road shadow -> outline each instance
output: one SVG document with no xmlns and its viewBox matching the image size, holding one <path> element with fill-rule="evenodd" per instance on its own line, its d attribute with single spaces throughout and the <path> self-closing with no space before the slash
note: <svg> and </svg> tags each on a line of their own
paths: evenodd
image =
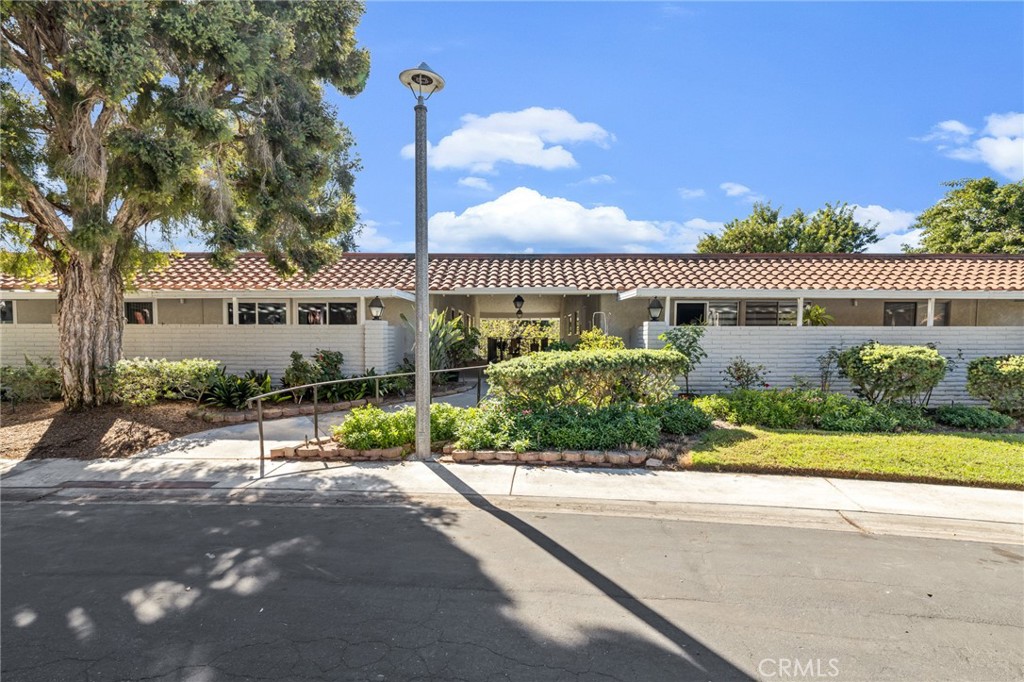
<svg viewBox="0 0 1024 682">
<path fill-rule="evenodd" d="M 490 517 L 404 501 L 384 505 L 208 504 L 8 504 L 4 510 L 3 632 L 3 680 L 124 679 L 213 681 L 231 679 L 344 680 L 750 680 L 745 673 L 560 544 L 523 521 L 482 501 L 456 479 L 449 482 Z M 502 551 L 538 553 L 528 570 L 578 580 L 579 608 L 546 609 L 544 597 L 530 597 L 538 581 L 523 582 L 521 595 L 513 575 L 494 579 L 495 549 L 469 552 L 456 540 L 466 522 L 493 534 L 519 533 Z M 386 481 L 366 482 L 385 490 Z"/>
</svg>

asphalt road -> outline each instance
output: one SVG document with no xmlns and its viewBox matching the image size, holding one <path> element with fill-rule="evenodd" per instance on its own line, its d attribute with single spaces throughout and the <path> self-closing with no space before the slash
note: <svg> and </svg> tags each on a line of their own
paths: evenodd
<svg viewBox="0 0 1024 682">
<path fill-rule="evenodd" d="M 1024 675 L 1024 554 L 1020 546 L 592 514 L 551 511 L 509 512 L 481 502 L 450 508 L 422 504 L 244 505 L 113 501 L 88 504 L 9 502 L 2 507 L 2 648 L 0 674 L 3 680 L 369 680 L 623 680 L 1020 680 Z"/>
</svg>

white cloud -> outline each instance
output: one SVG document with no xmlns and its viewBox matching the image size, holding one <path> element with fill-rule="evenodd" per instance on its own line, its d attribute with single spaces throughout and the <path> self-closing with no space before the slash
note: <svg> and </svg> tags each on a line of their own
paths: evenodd
<svg viewBox="0 0 1024 682">
<path fill-rule="evenodd" d="M 986 117 L 986 122 L 985 133 L 991 136 L 998 137 L 1024 137 L 1024 113 L 1012 112 L 1004 114 L 992 114 Z"/>
<path fill-rule="evenodd" d="M 365 220 L 362 229 L 356 238 L 356 246 L 360 251 L 373 253 L 392 252 L 406 253 L 414 251 L 415 246 L 413 241 L 396 241 L 380 232 L 378 222 L 371 220 Z"/>
<path fill-rule="evenodd" d="M 898 233 L 906 233 L 915 222 L 917 213 L 898 209 L 888 209 L 879 205 L 872 205 L 864 206 L 854 205 L 853 217 L 860 224 L 876 224 L 876 232 L 882 237 Z"/>
<path fill-rule="evenodd" d="M 901 253 L 903 244 L 913 247 L 918 246 L 923 229 L 918 229 L 903 233 L 893 233 L 883 238 L 879 241 L 869 246 L 865 251 L 869 253 Z"/>
<path fill-rule="evenodd" d="M 683 187 L 678 190 L 680 197 L 686 200 L 704 197 L 706 194 L 705 190 L 700 188 L 687 188 Z"/>
<path fill-rule="evenodd" d="M 707 232 L 717 232 L 724 228 L 725 223 L 716 221 L 710 221 L 700 218 L 695 218 L 686 221 L 683 223 L 684 227 L 704 233 Z"/>
<path fill-rule="evenodd" d="M 510 163 L 549 170 L 577 167 L 577 163 L 572 154 L 562 144 L 592 143 L 605 147 L 615 138 L 596 123 L 579 121 L 566 110 L 532 107 L 516 112 L 498 112 L 485 117 L 469 113 L 461 118 L 462 126 L 428 149 L 428 163 L 435 169 L 466 169 L 474 173 L 492 173 L 497 163 Z M 403 158 L 414 158 L 414 145 L 406 145 L 401 151 Z"/>
<path fill-rule="evenodd" d="M 984 163 L 992 170 L 1014 181 L 1024 179 L 1024 113 L 1010 112 L 1003 114 L 994 113 L 987 116 L 985 128 L 975 137 L 975 130 L 957 121 L 945 121 L 936 125 L 930 134 L 917 140 L 939 142 L 935 149 L 952 159 L 975 163 Z"/>
<path fill-rule="evenodd" d="M 572 183 L 572 186 L 592 185 L 609 184 L 614 183 L 616 179 L 612 176 L 607 174 L 599 174 L 601 175 L 592 176 L 578 182 Z"/>
<path fill-rule="evenodd" d="M 725 192 L 727 196 L 734 197 L 750 194 L 752 190 L 748 187 L 739 183 L 729 182 L 725 182 L 720 185 L 720 188 Z"/>
<path fill-rule="evenodd" d="M 467 208 L 462 213 L 440 212 L 430 218 L 431 249 L 443 252 L 617 252 L 638 252 L 691 250 L 699 235 L 673 221 L 639 220 L 629 218 L 621 208 L 613 206 L 587 207 L 565 198 L 547 197 L 530 188 L 518 187 L 491 201 Z"/>
<path fill-rule="evenodd" d="M 474 189 L 489 191 L 493 191 L 493 188 L 489 181 L 484 178 L 471 176 L 469 177 L 464 177 L 459 179 L 457 183 L 458 185 Z"/>
</svg>

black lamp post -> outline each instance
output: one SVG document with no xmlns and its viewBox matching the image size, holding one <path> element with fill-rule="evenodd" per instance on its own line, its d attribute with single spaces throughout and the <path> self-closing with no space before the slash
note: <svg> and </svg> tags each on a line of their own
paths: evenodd
<svg viewBox="0 0 1024 682">
<path fill-rule="evenodd" d="M 376 321 L 380 320 L 380 318 L 385 308 L 385 306 L 378 295 L 369 303 L 369 310 L 372 316 L 372 319 Z"/>
<path fill-rule="evenodd" d="M 652 323 L 660 320 L 664 307 L 658 298 L 653 298 L 648 306 L 648 310 Z"/>
</svg>

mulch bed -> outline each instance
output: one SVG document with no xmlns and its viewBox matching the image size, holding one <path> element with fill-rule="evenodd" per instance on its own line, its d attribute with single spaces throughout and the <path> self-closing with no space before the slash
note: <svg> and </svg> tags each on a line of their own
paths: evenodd
<svg viewBox="0 0 1024 682">
<path fill-rule="evenodd" d="M 185 414 L 195 405 L 186 401 L 172 401 L 144 407 L 107 406 L 74 412 L 65 412 L 60 403 L 20 404 L 13 411 L 7 402 L 0 411 L 0 457 L 7 459 L 37 459 L 54 458 L 97 459 L 126 457 L 181 436 L 210 429 L 211 425 Z"/>
</svg>

